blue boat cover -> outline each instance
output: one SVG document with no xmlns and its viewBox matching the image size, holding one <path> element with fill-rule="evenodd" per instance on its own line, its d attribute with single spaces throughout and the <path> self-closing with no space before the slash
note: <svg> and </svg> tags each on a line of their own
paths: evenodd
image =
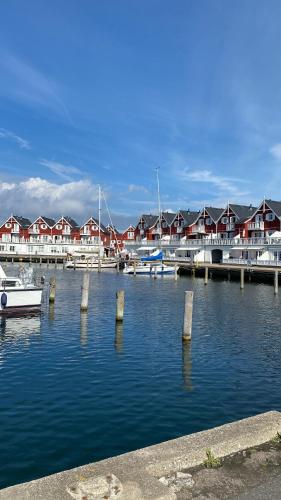
<svg viewBox="0 0 281 500">
<path fill-rule="evenodd" d="M 162 260 L 163 258 L 163 254 L 162 250 L 155 250 L 151 255 L 147 256 L 141 257 L 141 261 L 146 262 L 154 261 L 158 260 Z"/>
</svg>

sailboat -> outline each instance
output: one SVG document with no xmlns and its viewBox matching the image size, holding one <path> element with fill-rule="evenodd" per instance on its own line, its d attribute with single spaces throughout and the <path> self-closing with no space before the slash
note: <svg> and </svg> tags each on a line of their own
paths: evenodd
<svg viewBox="0 0 281 500">
<path fill-rule="evenodd" d="M 156 168 L 157 181 L 158 201 L 159 225 L 159 240 L 160 246 L 151 255 L 141 257 L 139 263 L 132 265 L 127 265 L 124 269 L 123 274 L 144 275 L 162 275 L 171 274 L 175 272 L 174 267 L 167 265 L 163 263 L 163 252 L 161 246 L 161 234 L 162 230 L 161 223 L 161 210 L 160 195 L 159 172 L 159 168 Z"/>
<path fill-rule="evenodd" d="M 89 256 L 84 255 L 79 258 L 73 258 L 66 263 L 65 266 L 66 268 L 79 269 L 96 269 L 98 270 L 106 268 L 117 268 L 117 262 L 116 258 L 112 257 L 105 257 L 102 255 L 101 240 L 101 188 L 99 184 L 99 197 L 98 220 L 98 256 Z"/>
</svg>

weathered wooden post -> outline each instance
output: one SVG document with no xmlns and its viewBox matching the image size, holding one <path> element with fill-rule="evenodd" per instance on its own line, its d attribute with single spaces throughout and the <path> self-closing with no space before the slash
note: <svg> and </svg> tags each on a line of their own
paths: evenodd
<svg viewBox="0 0 281 500">
<path fill-rule="evenodd" d="M 88 307 L 89 290 L 90 276 L 88 272 L 85 272 L 83 276 L 82 289 L 81 299 L 81 303 L 80 310 L 83 311 L 87 311 Z"/>
<path fill-rule="evenodd" d="M 185 294 L 184 321 L 183 330 L 182 340 L 185 341 L 189 341 L 191 340 L 192 332 L 192 324 L 193 302 L 193 292 L 191 291 L 186 291 Z"/>
<path fill-rule="evenodd" d="M 124 290 L 118 290 L 116 294 L 116 322 L 122 322 L 124 317 L 124 300 L 125 302 Z"/>
<path fill-rule="evenodd" d="M 175 265 L 175 271 L 174 278 L 175 276 L 175 281 L 177 281 L 178 277 L 178 267 L 179 266 Z"/>
<path fill-rule="evenodd" d="M 136 262 L 134 259 L 133 266 L 134 272 L 134 276 L 136 276 Z"/>
<path fill-rule="evenodd" d="M 279 286 L 278 279 L 278 270 L 275 270 L 274 275 L 274 294 L 277 295 L 279 290 L 278 289 L 278 284 Z"/>
<path fill-rule="evenodd" d="M 208 283 L 208 267 L 205 267 L 205 275 L 204 284 L 207 285 Z"/>
<path fill-rule="evenodd" d="M 49 303 L 53 303 L 55 302 L 56 286 L 56 277 L 54 276 L 50 278 L 50 284 L 49 299 Z"/>
<path fill-rule="evenodd" d="M 99 253 L 98 264 L 98 271 L 100 274 L 101 270 L 101 260 L 100 255 Z"/>
<path fill-rule="evenodd" d="M 155 265 L 154 272 L 154 277 L 153 275 L 154 279 L 157 279 L 157 265 Z"/>
<path fill-rule="evenodd" d="M 240 289 L 244 289 L 244 268 L 241 268 L 240 275 Z"/>
</svg>

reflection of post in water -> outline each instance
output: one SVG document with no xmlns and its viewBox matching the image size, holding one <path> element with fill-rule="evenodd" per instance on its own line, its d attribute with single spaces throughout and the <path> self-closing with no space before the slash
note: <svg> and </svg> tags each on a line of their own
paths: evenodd
<svg viewBox="0 0 281 500">
<path fill-rule="evenodd" d="M 53 303 L 49 303 L 49 321 L 54 321 L 55 317 L 55 304 Z"/>
<path fill-rule="evenodd" d="M 80 341 L 82 346 L 83 346 L 87 345 L 88 339 L 88 318 L 87 311 L 81 311 L 80 316 Z"/>
<path fill-rule="evenodd" d="M 1 329 L 1 337 L 2 339 L 5 335 L 6 331 L 6 318 L 3 316 L 1 316 L 0 331 Z"/>
<path fill-rule="evenodd" d="M 114 343 L 116 352 L 118 353 L 122 353 L 123 349 L 123 322 L 116 322 L 115 331 L 115 341 Z"/>
<path fill-rule="evenodd" d="M 190 391 L 192 390 L 192 368 L 191 347 L 191 343 L 189 342 L 183 342 L 182 345 L 182 369 L 184 385 L 187 390 Z"/>
</svg>

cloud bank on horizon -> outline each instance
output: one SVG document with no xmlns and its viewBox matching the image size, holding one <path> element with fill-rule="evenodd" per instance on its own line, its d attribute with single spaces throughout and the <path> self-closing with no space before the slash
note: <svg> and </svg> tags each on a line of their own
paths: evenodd
<svg viewBox="0 0 281 500">
<path fill-rule="evenodd" d="M 281 34 L 279 27 L 281 4 L 276 0 L 264 2 L 238 0 L 232 3 L 215 0 L 206 0 L 203 5 L 195 0 L 180 0 L 171 6 L 158 0 L 145 0 L 133 8 L 129 0 L 101 2 L 84 1 L 83 6 L 63 0 L 52 7 L 30 0 L 28 9 L 18 0 L 2 5 L 0 24 L 0 220 L 12 211 L 33 216 L 44 212 L 54 216 L 68 212 L 79 219 L 95 211 L 98 183 L 105 187 L 110 207 L 124 226 L 141 212 L 155 212 L 157 208 L 157 193 L 155 167 L 160 167 L 162 209 L 176 210 L 189 208 L 200 209 L 202 205 L 223 206 L 228 202 L 257 204 L 264 196 L 281 200 L 281 71 L 279 61 Z M 68 13 L 67 24 L 64 17 L 66 8 Z"/>
</svg>

